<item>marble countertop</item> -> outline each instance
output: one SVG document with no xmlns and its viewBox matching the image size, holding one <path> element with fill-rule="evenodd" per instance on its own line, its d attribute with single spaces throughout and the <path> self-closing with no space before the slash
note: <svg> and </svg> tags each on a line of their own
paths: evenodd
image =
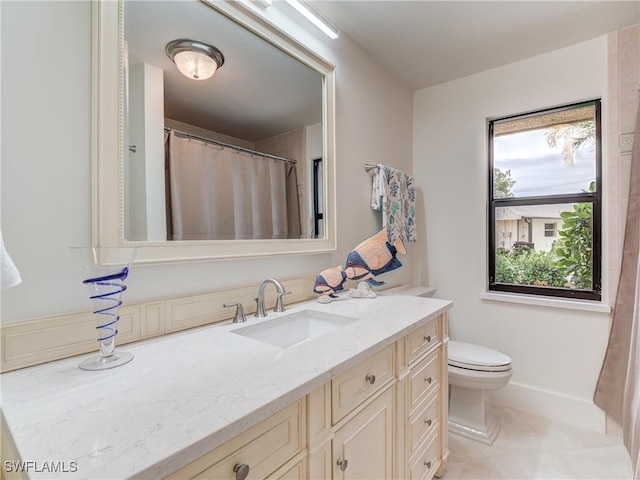
<svg viewBox="0 0 640 480">
<path fill-rule="evenodd" d="M 451 301 L 401 295 L 383 294 L 373 299 L 352 299 L 345 295 L 329 304 L 303 302 L 289 307 L 282 315 L 270 312 L 265 320 L 248 317 L 248 323 L 208 326 L 120 347 L 136 355 L 133 361 L 115 369 L 95 372 L 79 370 L 78 364 L 84 357 L 76 357 L 2 374 L 0 404 L 4 418 L 22 461 L 34 462 L 29 473 L 30 478 L 100 479 L 163 478 L 302 397 L 451 307 Z M 304 309 L 310 309 L 354 317 L 360 320 L 300 345 L 282 349 L 232 333 L 234 329 Z M 65 473 L 47 471 L 55 461 Z"/>
</svg>

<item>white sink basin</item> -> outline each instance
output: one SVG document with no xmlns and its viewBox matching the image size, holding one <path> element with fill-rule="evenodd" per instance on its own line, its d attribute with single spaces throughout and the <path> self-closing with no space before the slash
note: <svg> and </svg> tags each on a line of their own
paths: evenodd
<svg viewBox="0 0 640 480">
<path fill-rule="evenodd" d="M 357 318 L 339 315 L 313 310 L 305 310 L 280 316 L 271 320 L 267 320 L 257 324 L 241 327 L 230 332 L 284 349 L 297 345 L 326 334 L 358 320 Z"/>
</svg>

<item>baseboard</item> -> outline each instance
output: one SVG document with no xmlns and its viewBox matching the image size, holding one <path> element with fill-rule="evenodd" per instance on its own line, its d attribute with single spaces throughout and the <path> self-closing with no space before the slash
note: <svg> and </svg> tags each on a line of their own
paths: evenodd
<svg viewBox="0 0 640 480">
<path fill-rule="evenodd" d="M 497 406 L 506 406 L 537 415 L 543 416 L 572 425 L 596 431 L 602 433 L 606 433 L 606 417 L 604 412 L 591 401 L 512 382 L 502 389 L 491 392 L 493 404 Z"/>
</svg>

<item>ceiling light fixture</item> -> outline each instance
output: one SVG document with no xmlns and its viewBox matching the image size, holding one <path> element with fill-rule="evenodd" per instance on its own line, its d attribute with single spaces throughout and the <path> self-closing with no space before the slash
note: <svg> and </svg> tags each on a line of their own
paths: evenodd
<svg viewBox="0 0 640 480">
<path fill-rule="evenodd" d="M 287 0 L 285 1 L 333 40 L 338 37 L 338 30 L 331 25 L 318 14 L 309 7 L 305 5 L 298 0 Z"/>
<path fill-rule="evenodd" d="M 177 69 L 185 76 L 191 79 L 198 80 L 204 80 L 210 78 L 224 63 L 224 56 L 218 49 L 210 45 L 197 41 L 185 39 L 180 39 L 169 42 L 166 46 L 166 53 L 176 65 Z"/>
</svg>

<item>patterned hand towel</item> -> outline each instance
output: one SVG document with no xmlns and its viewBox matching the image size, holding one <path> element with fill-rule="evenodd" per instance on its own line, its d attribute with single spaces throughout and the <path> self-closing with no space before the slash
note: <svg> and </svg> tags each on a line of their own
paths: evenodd
<svg viewBox="0 0 640 480">
<path fill-rule="evenodd" d="M 387 227 L 389 241 L 392 245 L 398 237 L 405 242 L 416 242 L 415 219 L 415 198 L 414 177 L 402 171 L 380 163 L 373 177 L 371 208 L 382 211 L 383 225 Z"/>
</svg>

